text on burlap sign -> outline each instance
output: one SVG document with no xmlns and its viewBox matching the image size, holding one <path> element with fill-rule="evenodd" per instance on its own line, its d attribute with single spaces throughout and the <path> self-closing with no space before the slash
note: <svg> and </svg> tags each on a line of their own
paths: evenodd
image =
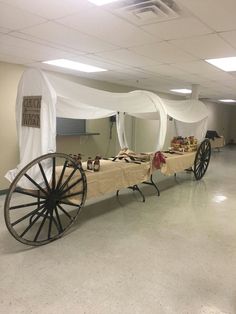
<svg viewBox="0 0 236 314">
<path fill-rule="evenodd" d="M 25 96 L 23 97 L 22 112 L 22 126 L 34 127 L 35 128 L 40 128 L 40 120 L 41 102 L 42 96 Z"/>
</svg>

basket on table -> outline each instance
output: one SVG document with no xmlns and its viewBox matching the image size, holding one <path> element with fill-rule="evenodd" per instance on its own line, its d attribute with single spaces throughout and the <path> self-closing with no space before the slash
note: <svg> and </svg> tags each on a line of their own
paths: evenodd
<svg viewBox="0 0 236 314">
<path fill-rule="evenodd" d="M 185 137 L 177 136 L 179 137 L 174 137 L 171 142 L 171 149 L 175 151 L 184 152 L 190 152 L 197 151 L 197 148 L 198 144 L 197 139 L 193 136 Z"/>
</svg>

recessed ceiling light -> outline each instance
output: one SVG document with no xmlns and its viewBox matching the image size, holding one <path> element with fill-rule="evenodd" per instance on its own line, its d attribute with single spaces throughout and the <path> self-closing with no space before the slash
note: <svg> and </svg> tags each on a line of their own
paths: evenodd
<svg viewBox="0 0 236 314">
<path fill-rule="evenodd" d="M 90 73 L 95 72 L 101 72 L 106 71 L 108 70 L 97 67 L 81 63 L 65 59 L 57 59 L 55 60 L 46 61 L 42 62 L 44 63 L 57 66 L 60 67 L 74 70 L 84 72 Z"/>
<path fill-rule="evenodd" d="M 100 6 L 108 4 L 119 1 L 120 0 L 87 0 L 90 2 L 98 6 Z"/>
<path fill-rule="evenodd" d="M 236 100 L 232 99 L 221 99 L 218 101 L 228 103 L 232 103 L 236 102 Z"/>
<path fill-rule="evenodd" d="M 171 89 L 170 91 L 184 94 L 189 94 L 193 92 L 189 89 Z"/>
<path fill-rule="evenodd" d="M 204 60 L 207 62 L 215 66 L 220 69 L 228 72 L 232 71 L 236 71 L 236 57 L 229 57 L 225 58 L 209 59 Z"/>
</svg>

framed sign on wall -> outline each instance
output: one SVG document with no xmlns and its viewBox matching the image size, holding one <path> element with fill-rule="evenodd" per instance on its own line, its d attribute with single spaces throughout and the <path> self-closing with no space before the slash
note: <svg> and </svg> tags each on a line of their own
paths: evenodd
<svg viewBox="0 0 236 314">
<path fill-rule="evenodd" d="M 22 110 L 22 126 L 32 127 L 36 128 L 40 128 L 40 120 L 41 102 L 42 96 L 25 96 L 23 97 Z"/>
</svg>

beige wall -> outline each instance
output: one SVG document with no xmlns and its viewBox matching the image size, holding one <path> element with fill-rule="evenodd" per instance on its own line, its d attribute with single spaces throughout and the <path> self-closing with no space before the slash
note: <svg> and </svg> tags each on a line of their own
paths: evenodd
<svg viewBox="0 0 236 314">
<path fill-rule="evenodd" d="M 223 135 L 225 138 L 227 143 L 229 142 L 230 136 L 230 119 L 232 106 L 225 104 L 221 103 L 217 103 L 206 101 L 204 101 L 207 107 L 209 112 L 208 123 L 208 129 L 211 130 L 216 130 L 219 135 Z"/>
<path fill-rule="evenodd" d="M 234 105 L 230 105 L 232 106 L 229 106 L 230 111 L 230 115 L 229 132 L 229 137 L 228 135 L 229 141 L 233 141 L 233 143 L 236 143 L 236 106 Z"/>
<path fill-rule="evenodd" d="M 8 188 L 9 184 L 8 182 L 4 177 L 6 171 L 15 167 L 18 161 L 18 148 L 16 131 L 15 118 L 15 103 L 18 83 L 24 68 L 21 66 L 4 63 L 0 63 L 0 141 L 1 145 L 0 164 L 0 189 Z"/>
</svg>

